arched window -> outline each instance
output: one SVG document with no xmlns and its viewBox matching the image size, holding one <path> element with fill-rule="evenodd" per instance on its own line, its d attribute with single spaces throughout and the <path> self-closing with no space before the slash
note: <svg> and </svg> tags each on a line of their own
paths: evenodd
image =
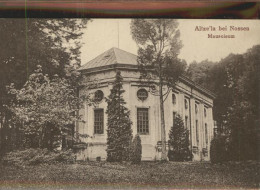
<svg viewBox="0 0 260 190">
<path fill-rule="evenodd" d="M 207 110 L 208 109 L 204 108 L 204 116 L 207 117 Z"/>
<path fill-rule="evenodd" d="M 142 101 L 146 100 L 148 97 L 148 92 L 144 89 L 140 89 L 137 91 L 137 95 L 138 99 L 140 99 Z"/>
<path fill-rule="evenodd" d="M 101 90 L 97 90 L 95 93 L 94 97 L 95 99 L 95 101 L 99 102 L 104 98 L 104 94 Z"/>
<path fill-rule="evenodd" d="M 195 112 L 197 115 L 198 111 L 198 106 L 199 105 L 195 104 Z"/>
</svg>

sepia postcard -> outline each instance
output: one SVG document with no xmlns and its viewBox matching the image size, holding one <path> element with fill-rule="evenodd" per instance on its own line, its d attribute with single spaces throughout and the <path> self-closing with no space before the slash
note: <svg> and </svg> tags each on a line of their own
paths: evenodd
<svg viewBox="0 0 260 190">
<path fill-rule="evenodd" d="M 37 2 L 11 1 L 1 3 L 7 7 L 1 7 L 0 31 L 0 189 L 259 189 L 260 166 L 259 161 L 259 113 L 260 32 L 259 3 L 242 3 L 186 2 L 178 3 L 160 2 L 156 10 L 156 2 L 140 2 L 151 7 L 141 8 L 136 3 L 110 2 L 117 4 L 117 8 L 106 6 L 107 1 L 100 4 L 64 2 L 38 2 L 42 6 L 37 8 Z M 25 2 L 25 10 L 20 8 Z M 50 3 L 56 8 L 49 8 Z"/>
</svg>

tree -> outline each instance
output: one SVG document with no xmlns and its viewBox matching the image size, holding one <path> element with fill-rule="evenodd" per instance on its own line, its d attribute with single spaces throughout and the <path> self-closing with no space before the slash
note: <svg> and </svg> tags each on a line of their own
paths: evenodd
<svg viewBox="0 0 260 190">
<path fill-rule="evenodd" d="M 131 22 L 131 31 L 133 39 L 135 40 L 139 47 L 138 52 L 138 63 L 140 67 L 141 73 L 141 78 L 144 85 L 150 87 L 150 92 L 154 95 L 159 96 L 160 102 L 160 109 L 161 129 L 162 151 L 162 160 L 167 160 L 165 127 L 164 110 L 164 102 L 171 91 L 175 86 L 185 69 L 185 63 L 177 58 L 181 47 L 181 43 L 179 38 L 180 34 L 179 30 L 177 29 L 178 23 L 176 20 L 170 19 L 133 19 Z M 163 90 L 165 86 L 168 90 Z"/>
<path fill-rule="evenodd" d="M 193 81 L 209 89 L 212 89 L 212 84 L 209 80 L 211 76 L 211 73 L 212 67 L 216 65 L 217 63 L 209 61 L 210 60 L 205 60 L 199 63 L 195 62 L 195 61 L 190 64 L 189 64 L 188 68 L 186 72 L 188 77 L 190 77 L 192 80 Z"/>
<path fill-rule="evenodd" d="M 260 57 L 260 44 L 251 48 L 245 53 L 242 55 L 236 55 L 242 58 L 230 63 L 232 64 L 227 66 L 230 74 L 230 79 L 227 83 L 232 91 L 232 104 L 228 106 L 227 114 L 228 118 L 225 126 L 228 130 L 229 141 L 228 152 L 230 152 L 229 160 L 234 160 L 256 160 L 259 158 L 258 151 L 259 144 L 258 143 L 258 137 L 260 120 L 259 117 L 259 73 L 260 69 L 259 65 Z"/>
<path fill-rule="evenodd" d="M 71 87 L 68 79 L 56 77 L 52 79 L 46 74 L 42 74 L 42 67 L 38 65 L 38 69 L 34 73 L 30 75 L 28 80 L 21 89 L 16 89 L 13 84 L 9 86 L 9 93 L 15 96 L 15 99 L 9 108 L 11 111 L 13 116 L 12 121 L 14 125 L 20 124 L 24 137 L 25 146 L 36 148 L 47 148 L 51 150 L 55 149 L 57 146 L 61 146 L 62 137 L 68 138 L 72 139 L 75 121 L 80 121 L 80 117 L 75 114 L 81 107 L 83 99 L 77 96 L 75 89 Z"/>
<path fill-rule="evenodd" d="M 176 114 L 176 116 L 174 120 L 174 123 L 169 133 L 169 142 L 168 140 L 169 149 L 168 154 L 169 160 L 176 161 L 188 161 L 192 159 L 192 154 L 190 149 L 189 148 L 189 133 L 188 129 L 185 129 L 183 120 L 179 114 Z"/>
<path fill-rule="evenodd" d="M 227 147 L 227 137 L 223 135 L 219 134 L 213 138 L 210 145 L 210 159 L 212 163 L 221 163 L 227 161 L 228 156 Z"/>
<path fill-rule="evenodd" d="M 10 145 L 12 143 L 8 139 L 16 138 L 15 127 L 17 126 L 12 126 L 15 131 L 10 132 L 10 125 L 9 121 L 11 116 L 9 110 L 6 108 L 15 97 L 7 93 L 6 86 L 14 83 L 16 88 L 21 89 L 38 65 L 42 66 L 43 73 L 48 74 L 51 79 L 56 73 L 61 77 L 73 79 L 68 72 L 77 68 L 80 64 L 80 50 L 81 44 L 80 39 L 82 35 L 82 31 L 87 25 L 88 19 L 41 19 L 27 18 L 25 19 L 0 19 L 0 39 L 2 43 L 0 45 L 1 49 L 0 54 L 0 103 L 0 132 L 1 130 L 0 147 L 1 151 L 6 151 L 6 145 Z M 14 140 L 19 146 L 19 141 Z"/>
<path fill-rule="evenodd" d="M 234 55 L 230 55 L 230 58 L 227 58 L 221 60 L 220 62 L 216 63 L 205 60 L 199 63 L 194 62 L 190 64 L 187 70 L 187 76 L 189 76 L 192 80 L 198 84 L 203 86 L 214 92 L 216 95 L 216 99 L 214 99 L 214 103 L 213 110 L 214 120 L 216 120 L 220 129 L 222 129 L 224 125 L 227 120 L 227 108 L 232 102 L 232 91 L 229 87 L 228 89 L 228 83 L 227 85 L 229 78 L 228 73 L 223 63 L 224 61 L 225 63 L 227 59 L 230 59 Z"/>
<path fill-rule="evenodd" d="M 124 91 L 122 86 L 123 82 L 123 79 L 119 71 L 117 71 L 114 83 L 113 82 L 113 87 L 109 96 L 106 101 L 108 105 L 106 113 L 108 117 L 107 124 L 107 161 L 113 162 L 116 161 L 125 161 L 129 160 L 130 152 L 130 148 L 132 140 L 132 131 L 131 127 L 132 123 L 129 117 L 130 112 L 125 106 L 125 102 L 123 96 Z"/>
<path fill-rule="evenodd" d="M 257 141 L 258 127 L 260 122 L 259 117 L 259 77 L 260 45 L 256 45 L 243 54 L 236 54 L 238 55 L 231 54 L 212 66 L 206 72 L 206 74 L 200 75 L 196 74 L 196 70 L 203 68 L 203 63 L 198 63 L 197 68 L 191 65 L 188 70 L 190 74 L 191 78 L 195 79 L 198 83 L 205 86 L 211 90 L 216 94 L 216 98 L 214 101 L 213 113 L 218 125 L 219 131 L 227 136 L 227 147 L 229 154 L 226 160 L 238 160 L 257 159 L 257 148 L 258 146 Z"/>
</svg>

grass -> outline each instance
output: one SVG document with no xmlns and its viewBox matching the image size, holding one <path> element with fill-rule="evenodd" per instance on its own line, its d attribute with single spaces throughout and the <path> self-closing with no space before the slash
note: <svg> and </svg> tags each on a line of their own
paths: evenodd
<svg viewBox="0 0 260 190">
<path fill-rule="evenodd" d="M 81 189 L 85 188 L 92 189 L 101 188 L 116 189 L 131 188 L 129 189 L 138 188 L 144 189 L 151 188 L 225 188 L 259 188 L 259 163 L 255 162 L 233 162 L 222 164 L 213 164 L 206 162 L 188 162 L 184 163 L 170 162 L 163 163 L 157 162 L 143 162 L 139 165 L 121 164 L 114 164 L 103 162 L 85 162 L 87 163 L 67 164 L 60 164 L 14 167 L 16 166 L 6 166 L 0 165 L 0 188 L 8 189 L 19 188 L 24 188 L 67 189 L 65 188 Z"/>
</svg>

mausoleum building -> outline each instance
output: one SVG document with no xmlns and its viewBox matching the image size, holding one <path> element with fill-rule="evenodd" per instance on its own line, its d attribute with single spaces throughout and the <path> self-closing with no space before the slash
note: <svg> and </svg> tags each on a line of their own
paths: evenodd
<svg viewBox="0 0 260 190">
<path fill-rule="evenodd" d="M 142 160 L 160 160 L 161 156 L 161 143 L 160 110 L 159 97 L 151 94 L 147 88 L 140 84 L 140 72 L 138 69 L 137 56 L 133 54 L 117 48 L 112 48 L 82 66 L 79 70 L 84 75 L 91 81 L 97 81 L 97 87 L 89 90 L 95 97 L 97 103 L 94 105 L 89 105 L 86 103 L 79 113 L 85 121 L 84 123 L 78 123 L 76 129 L 79 134 L 86 134 L 91 137 L 81 139 L 86 145 L 78 151 L 77 159 L 86 160 L 106 159 L 107 119 L 106 111 L 107 105 L 105 98 L 109 96 L 113 81 L 115 80 L 116 70 L 120 71 L 123 78 L 123 88 L 125 92 L 123 96 L 126 102 L 126 106 L 130 111 L 130 116 L 132 123 L 133 136 L 139 133 L 142 143 Z M 192 150 L 194 161 L 206 160 L 210 159 L 209 155 L 210 143 L 213 137 L 213 130 L 214 126 L 212 110 L 213 104 L 214 94 L 208 90 L 196 84 L 189 79 L 183 76 L 177 85 L 175 90 L 170 93 L 164 103 L 165 111 L 166 139 L 168 142 L 170 128 L 173 126 L 174 119 L 176 114 L 180 114 L 183 119 L 185 126 L 189 131 L 190 137 L 190 147 Z M 81 94 L 86 92 L 83 87 L 79 93 Z"/>
</svg>

